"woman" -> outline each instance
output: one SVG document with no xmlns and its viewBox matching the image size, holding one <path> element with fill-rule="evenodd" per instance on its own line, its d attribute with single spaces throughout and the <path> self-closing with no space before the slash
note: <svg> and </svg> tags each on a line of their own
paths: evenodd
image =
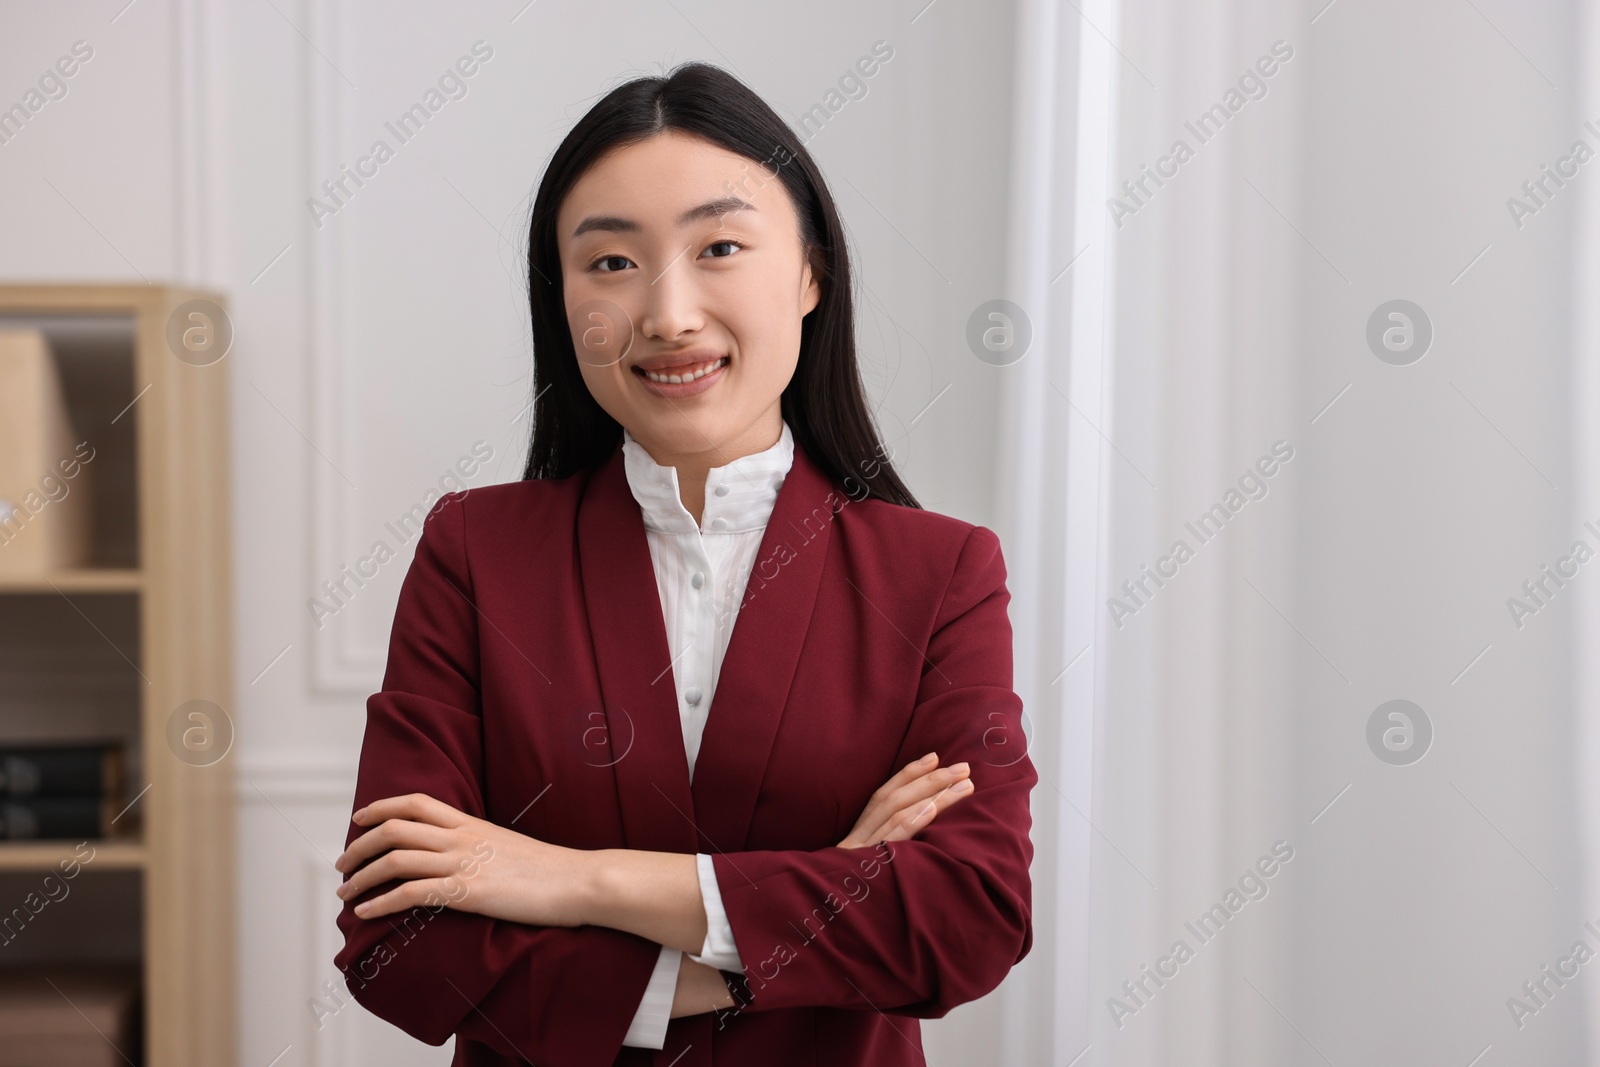
<svg viewBox="0 0 1600 1067">
<path fill-rule="evenodd" d="M 935 1017 L 994 988 L 1032 944 L 1028 793 L 1035 782 L 1013 690 L 1004 562 L 992 531 L 921 510 L 894 472 L 872 424 L 856 367 L 849 267 L 841 224 L 817 168 L 785 124 L 740 82 L 713 66 L 691 64 L 614 89 L 578 123 L 552 157 L 535 200 L 529 248 L 535 403 L 525 480 L 449 494 L 432 507 L 399 599 L 382 691 L 370 697 L 352 824 L 340 859 L 343 947 L 336 960 L 358 1002 L 428 1044 L 457 1035 L 454 1064 L 921 1064 L 919 1017 Z"/>
</svg>

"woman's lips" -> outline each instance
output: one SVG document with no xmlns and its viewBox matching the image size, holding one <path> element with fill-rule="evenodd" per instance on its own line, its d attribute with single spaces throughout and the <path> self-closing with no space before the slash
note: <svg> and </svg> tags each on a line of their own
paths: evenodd
<svg viewBox="0 0 1600 1067">
<path fill-rule="evenodd" d="M 695 396 L 708 390 L 721 378 L 729 362 L 727 356 L 706 363 L 677 368 L 668 373 L 658 373 L 656 377 L 668 379 L 676 377 L 678 381 L 658 381 L 640 367 L 634 367 L 634 374 L 646 390 L 664 398 L 679 399 Z M 699 377 L 689 378 L 697 373 Z"/>
</svg>

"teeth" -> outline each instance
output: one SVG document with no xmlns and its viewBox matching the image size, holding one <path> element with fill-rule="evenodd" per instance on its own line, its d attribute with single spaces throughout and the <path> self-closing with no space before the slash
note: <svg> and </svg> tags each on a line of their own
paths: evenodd
<svg viewBox="0 0 1600 1067">
<path fill-rule="evenodd" d="M 660 384 L 681 384 L 694 381 L 726 365 L 728 361 L 727 357 L 722 357 L 692 373 L 686 375 L 674 374 L 660 374 L 648 371 L 644 372 L 649 379 Z"/>
</svg>

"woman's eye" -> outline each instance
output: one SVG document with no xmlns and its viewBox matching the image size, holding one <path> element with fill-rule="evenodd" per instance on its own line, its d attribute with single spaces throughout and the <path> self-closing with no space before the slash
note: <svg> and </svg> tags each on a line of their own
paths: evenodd
<svg viewBox="0 0 1600 1067">
<path fill-rule="evenodd" d="M 745 247 L 740 242 L 732 240 L 725 240 L 712 243 L 705 252 L 712 258 L 726 258 L 733 254 L 733 250 Z M 727 251 L 717 252 L 718 249 L 727 249 Z"/>
<path fill-rule="evenodd" d="M 630 261 L 625 257 L 618 255 L 612 255 L 599 258 L 591 266 L 591 270 L 602 272 L 614 272 L 626 269 Z"/>
</svg>

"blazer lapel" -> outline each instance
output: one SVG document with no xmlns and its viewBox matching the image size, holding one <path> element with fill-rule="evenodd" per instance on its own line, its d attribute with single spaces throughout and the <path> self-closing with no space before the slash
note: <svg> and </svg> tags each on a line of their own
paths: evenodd
<svg viewBox="0 0 1600 1067">
<path fill-rule="evenodd" d="M 742 850 L 774 740 L 816 604 L 836 511 L 848 500 L 796 441 L 792 466 L 782 484 L 759 549 L 717 681 L 696 764 L 692 790 L 700 841 L 696 850 L 706 852 Z"/>
<path fill-rule="evenodd" d="M 696 850 L 694 811 L 665 626 L 641 511 L 628 488 L 621 446 L 590 478 L 579 506 L 577 522 L 579 574 L 597 666 L 626 841 L 631 848 L 655 851 L 687 852 Z"/>
<path fill-rule="evenodd" d="M 713 695 L 691 789 L 664 622 L 641 511 L 628 486 L 621 447 L 590 477 L 577 518 L 579 573 L 597 665 L 628 847 L 675 852 L 742 850 L 771 749 L 815 607 L 835 514 L 847 499 L 796 440 L 793 463 L 782 484 L 756 558 Z"/>
</svg>

